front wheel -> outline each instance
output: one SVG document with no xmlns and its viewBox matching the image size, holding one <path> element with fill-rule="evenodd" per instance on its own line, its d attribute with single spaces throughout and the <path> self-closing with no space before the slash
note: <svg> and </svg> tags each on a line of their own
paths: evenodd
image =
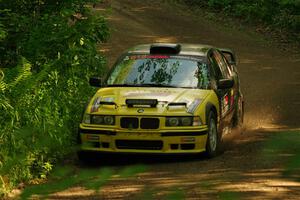
<svg viewBox="0 0 300 200">
<path fill-rule="evenodd" d="M 215 114 L 212 112 L 210 112 L 208 119 L 208 130 L 206 146 L 206 152 L 205 152 L 207 157 L 211 158 L 216 156 L 217 155 L 220 144 L 220 138 L 218 134 L 216 118 Z"/>
<path fill-rule="evenodd" d="M 80 163 L 85 164 L 91 164 L 95 162 L 97 160 L 95 159 L 96 155 L 95 152 L 81 151 L 80 150 L 77 152 L 77 156 Z"/>
</svg>

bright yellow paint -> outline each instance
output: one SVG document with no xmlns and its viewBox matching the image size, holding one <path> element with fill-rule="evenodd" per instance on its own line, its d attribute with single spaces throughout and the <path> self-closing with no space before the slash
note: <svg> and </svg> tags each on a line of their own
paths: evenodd
<svg viewBox="0 0 300 200">
<path fill-rule="evenodd" d="M 99 89 L 88 105 L 85 112 L 86 114 L 107 115 L 112 115 L 116 116 L 116 122 L 114 126 L 89 124 L 80 123 L 80 129 L 85 129 L 85 133 L 81 133 L 80 136 L 82 143 L 81 149 L 102 152 L 108 152 L 147 153 L 197 153 L 205 151 L 207 137 L 206 133 L 207 129 L 205 113 L 206 105 L 209 103 L 213 105 L 217 109 L 217 113 L 219 113 L 219 101 L 214 91 L 210 90 L 193 89 L 173 88 L 138 87 L 109 87 L 105 88 Z M 158 129 L 126 129 L 120 127 L 120 120 L 122 116 L 135 116 L 140 119 L 142 117 L 146 116 L 158 118 L 160 119 L 160 125 Z M 158 150 L 118 149 L 115 144 L 115 140 L 159 140 L 163 142 L 163 149 Z M 165 116 L 199 116 L 202 122 L 202 126 L 168 127 L 165 126 Z M 137 111 L 141 106 L 130 108 L 129 109 L 125 103 L 126 99 L 157 99 L 159 102 L 155 108 L 142 107 L 144 111 L 143 113 L 138 113 Z M 196 136 L 161 136 L 161 133 L 171 133 L 203 132 L 204 134 Z M 186 144 L 191 143 L 195 144 L 195 148 L 187 150 L 177 149 L 171 149 L 170 144 Z M 116 105 L 101 105 L 93 112 L 91 112 L 95 99 L 101 99 L 101 101 L 108 101 L 116 103 Z M 87 130 L 103 130 L 115 132 L 115 135 L 105 135 L 89 134 Z M 99 147 L 92 147 L 88 145 L 90 142 L 107 143 L 109 144 L 109 148 Z M 189 107 L 197 98 L 200 102 L 192 114 L 187 112 Z M 168 107 L 167 104 L 171 102 L 187 102 L 187 108 L 184 106 Z"/>
</svg>

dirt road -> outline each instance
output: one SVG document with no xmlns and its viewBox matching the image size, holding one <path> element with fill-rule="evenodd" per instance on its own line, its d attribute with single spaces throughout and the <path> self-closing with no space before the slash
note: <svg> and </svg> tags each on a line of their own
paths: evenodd
<svg viewBox="0 0 300 200">
<path fill-rule="evenodd" d="M 199 15 L 193 14 L 183 9 L 168 6 L 156 0 L 119 0 L 107 1 L 106 6 L 111 4 L 112 12 L 108 19 L 112 28 L 112 36 L 108 43 L 102 46 L 101 50 L 107 57 L 110 65 L 126 49 L 136 44 L 158 42 L 176 42 L 209 44 L 220 47 L 226 47 L 234 49 L 237 53 L 239 60 L 238 68 L 241 76 L 242 87 L 246 101 L 245 129 L 242 135 L 236 134 L 226 142 L 226 151 L 218 157 L 210 160 L 194 157 L 178 157 L 170 159 L 149 157 L 145 158 L 121 158 L 127 160 L 118 166 L 112 165 L 117 169 L 129 164 L 142 163 L 147 165 L 147 171 L 131 178 L 124 179 L 116 176 L 103 186 L 99 194 L 89 190 L 85 190 L 81 187 L 76 187 L 52 195 L 50 199 L 144 199 L 148 195 L 149 199 L 166 199 L 171 192 L 170 200 L 181 196 L 187 199 L 231 199 L 240 197 L 244 199 L 297 199 L 300 194 L 300 183 L 281 176 L 282 166 L 280 162 L 267 160 L 260 158 L 263 141 L 271 135 L 273 129 L 285 129 L 300 128 L 300 56 L 295 53 L 283 52 L 269 41 L 254 33 L 246 30 L 239 30 L 235 28 L 204 19 Z M 101 5 L 95 8 L 101 11 Z"/>
</svg>

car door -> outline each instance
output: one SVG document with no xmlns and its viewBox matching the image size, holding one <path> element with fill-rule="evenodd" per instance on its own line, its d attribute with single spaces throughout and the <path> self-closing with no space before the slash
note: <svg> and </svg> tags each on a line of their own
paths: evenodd
<svg viewBox="0 0 300 200">
<path fill-rule="evenodd" d="M 232 69 L 232 73 L 231 75 L 234 81 L 234 86 L 233 88 L 234 94 L 232 97 L 231 101 L 232 101 L 234 113 L 238 113 L 242 112 L 243 115 L 243 110 L 244 102 L 243 95 L 241 91 L 240 84 L 240 80 L 237 68 L 237 61 L 236 56 L 232 50 L 228 49 L 218 49 L 222 52 L 224 60 L 225 60 L 227 65 Z M 237 119 L 233 119 L 233 125 L 235 124 L 235 120 Z M 236 118 L 234 115 L 233 118 Z"/>
<path fill-rule="evenodd" d="M 208 59 L 210 64 L 213 70 L 213 75 L 216 83 L 212 86 L 214 89 L 219 99 L 220 103 L 220 112 L 222 123 L 225 126 L 230 123 L 233 114 L 232 109 L 233 111 L 233 104 L 232 100 L 231 100 L 234 95 L 233 90 L 232 88 L 224 89 L 218 89 L 217 84 L 218 86 L 218 81 L 222 79 L 229 79 L 231 78 L 230 71 L 222 56 L 222 54 L 216 50 L 214 50 L 209 54 Z"/>
<path fill-rule="evenodd" d="M 235 61 L 228 61 L 228 59 L 231 59 L 236 57 L 232 55 L 227 52 L 223 52 L 222 50 L 223 61 L 224 60 L 226 65 L 230 72 L 230 75 L 234 81 L 234 85 L 233 89 L 234 95 L 232 101 L 235 105 L 236 104 L 238 99 L 241 94 L 240 93 L 240 82 L 236 66 Z M 230 58 L 228 58 L 228 53 L 230 56 Z"/>
</svg>

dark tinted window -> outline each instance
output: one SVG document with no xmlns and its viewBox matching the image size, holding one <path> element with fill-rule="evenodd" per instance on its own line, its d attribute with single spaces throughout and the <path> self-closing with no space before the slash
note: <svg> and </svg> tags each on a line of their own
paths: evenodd
<svg viewBox="0 0 300 200">
<path fill-rule="evenodd" d="M 208 56 L 209 62 L 210 64 L 212 69 L 213 75 L 214 78 L 217 79 L 217 80 L 222 78 L 223 76 L 217 61 L 214 56 L 213 54 L 210 54 L 209 58 Z"/>
<path fill-rule="evenodd" d="M 231 76 L 234 74 L 232 73 L 237 73 L 237 70 L 235 64 L 230 64 L 229 60 L 228 60 L 226 55 L 223 53 L 223 54 L 225 58 L 223 59 L 227 62 L 226 63 L 228 66 Z M 229 55 L 232 57 L 232 55 L 230 54 L 226 54 Z"/>
<path fill-rule="evenodd" d="M 230 77 L 230 73 L 227 65 L 226 62 L 223 57 L 222 54 L 217 51 L 215 51 L 214 50 L 213 55 L 217 62 L 219 67 L 220 67 L 220 68 L 222 75 L 223 78 L 228 78 Z"/>
</svg>

